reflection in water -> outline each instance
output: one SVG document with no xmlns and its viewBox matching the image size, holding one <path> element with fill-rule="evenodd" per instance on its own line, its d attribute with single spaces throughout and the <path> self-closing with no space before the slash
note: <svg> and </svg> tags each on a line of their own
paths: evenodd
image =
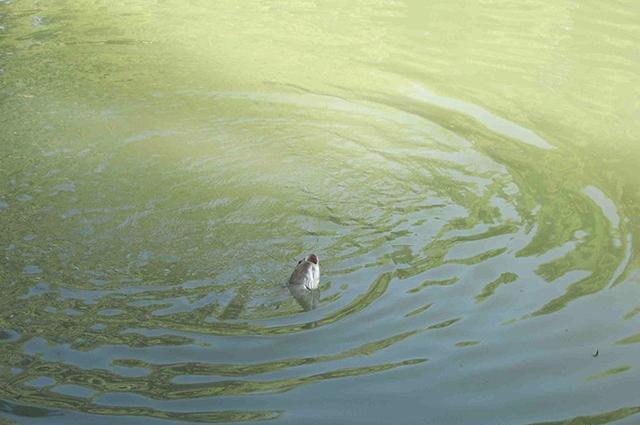
<svg viewBox="0 0 640 425">
<path fill-rule="evenodd" d="M 533 1 L 526 8 L 483 2 L 462 7 L 416 1 L 343 3 L 331 7 L 297 2 L 257 2 L 251 7 L 205 2 L 54 4 L 25 0 L 0 3 L 1 65 L 0 210 L 0 418 L 20 423 L 114 423 L 139 424 L 264 421 L 287 424 L 423 422 L 427 410 L 433 423 L 468 424 L 517 423 L 634 423 L 640 335 L 638 252 L 638 135 L 637 7 L 628 3 L 580 5 Z M 316 291 L 283 284 L 289 273 L 282 267 L 312 249 L 323 254 L 322 283 Z"/>
<path fill-rule="evenodd" d="M 288 290 L 304 311 L 309 311 L 317 308 L 320 297 L 320 289 L 311 290 L 301 285 L 288 285 Z"/>
</svg>

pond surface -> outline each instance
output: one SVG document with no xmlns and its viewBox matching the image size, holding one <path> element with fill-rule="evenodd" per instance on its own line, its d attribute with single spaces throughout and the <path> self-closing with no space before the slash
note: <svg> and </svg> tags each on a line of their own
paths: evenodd
<svg viewBox="0 0 640 425">
<path fill-rule="evenodd" d="M 145 2 L 3 0 L 0 9 L 0 422 L 14 424 L 168 424 L 260 422 L 284 424 L 562 424 L 640 423 L 640 218 L 640 4 L 636 1 L 590 2 L 548 1 L 505 2 L 349 1 Z M 283 287 L 300 257 L 316 252 L 322 268 L 320 295 L 305 305 Z"/>
</svg>

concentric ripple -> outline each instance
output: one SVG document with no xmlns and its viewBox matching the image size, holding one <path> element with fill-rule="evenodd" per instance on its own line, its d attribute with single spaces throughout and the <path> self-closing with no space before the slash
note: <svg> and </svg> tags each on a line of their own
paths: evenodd
<svg viewBox="0 0 640 425">
<path fill-rule="evenodd" d="M 432 104 L 417 91 L 410 97 L 383 98 L 375 94 L 359 101 L 312 93 L 172 93 L 178 104 L 196 103 L 203 114 L 189 122 L 171 122 L 175 109 L 166 106 L 156 124 L 141 133 L 131 134 L 120 124 L 118 149 L 103 151 L 99 147 L 74 175 L 45 180 L 35 199 L 12 198 L 4 214 L 15 224 L 7 256 L 11 296 L 20 301 L 20 308 L 10 308 L 2 347 L 10 372 L 1 397 L 12 400 L 4 409 L 17 415 L 22 405 L 38 405 L 46 415 L 61 411 L 171 419 L 193 422 L 248 421 L 281 417 L 283 409 L 213 409 L 210 404 L 235 407 L 232 397 L 288 392 L 323 381 L 368 375 L 399 368 L 416 368 L 443 350 L 421 350 L 434 343 L 431 336 L 479 319 L 483 326 L 455 344 L 456 348 L 480 345 L 488 332 L 498 331 L 502 325 L 558 311 L 571 302 L 614 285 L 625 273 L 631 249 L 627 221 L 604 192 L 592 185 L 580 187 L 580 180 L 526 166 L 525 159 L 538 156 L 547 163 L 566 160 L 561 150 L 529 145 L 494 131 L 490 114 L 469 114 Z M 282 286 L 296 260 L 311 248 L 321 256 L 323 278 L 318 309 L 306 313 Z M 37 180 L 64 158 L 84 154 L 53 149 L 43 155 L 50 162 L 32 171 Z M 202 412 L 177 413 L 174 401 L 191 400 L 196 410 L 208 405 Z M 46 220 L 50 226 L 18 239 L 35 219 Z M 84 208 L 62 209 L 69 196 Z M 224 111 L 244 111 L 246 116 L 222 117 Z M 49 203 L 35 210 L 30 204 Z M 145 111 L 126 111 L 137 116 Z"/>
</svg>

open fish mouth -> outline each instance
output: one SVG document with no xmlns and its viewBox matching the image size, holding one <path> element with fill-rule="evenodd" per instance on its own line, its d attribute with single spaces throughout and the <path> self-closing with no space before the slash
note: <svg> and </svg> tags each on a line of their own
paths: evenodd
<svg viewBox="0 0 640 425">
<path fill-rule="evenodd" d="M 306 261 L 313 263 L 317 265 L 319 264 L 319 260 L 317 256 L 314 254 L 309 254 L 311 255 L 307 256 Z"/>
</svg>

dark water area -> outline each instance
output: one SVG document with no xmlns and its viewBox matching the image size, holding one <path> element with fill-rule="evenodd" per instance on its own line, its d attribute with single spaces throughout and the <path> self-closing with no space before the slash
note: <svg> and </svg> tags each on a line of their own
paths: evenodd
<svg viewBox="0 0 640 425">
<path fill-rule="evenodd" d="M 639 265 L 640 161 L 640 4 L 633 2 L 477 2 L 361 1 L 347 2 L 132 2 L 0 0 L 0 424 L 167 424 L 260 422 L 283 424 L 640 424 L 640 274 Z M 322 271 L 319 290 L 311 294 L 292 292 L 285 285 L 298 260 L 312 252 L 319 254 Z"/>
</svg>

